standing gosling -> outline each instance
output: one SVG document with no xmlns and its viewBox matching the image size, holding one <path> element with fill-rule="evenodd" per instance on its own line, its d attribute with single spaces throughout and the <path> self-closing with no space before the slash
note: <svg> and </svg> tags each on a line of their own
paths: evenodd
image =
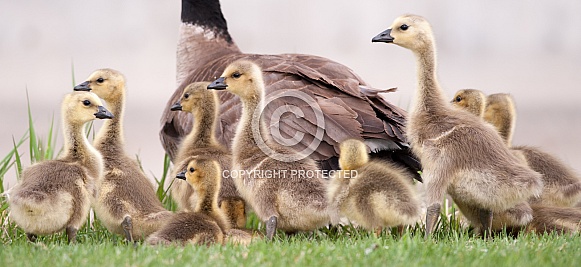
<svg viewBox="0 0 581 267">
<path fill-rule="evenodd" d="M 412 224 L 420 220 L 420 204 L 416 193 L 412 185 L 413 177 L 407 170 L 400 168 L 389 162 L 376 160 L 369 161 L 366 144 L 356 139 L 347 139 L 340 144 L 340 154 L 339 163 L 342 170 L 331 179 L 327 196 L 330 205 L 338 208 L 340 215 L 344 216 L 369 230 L 379 230 L 383 227 L 403 226 Z"/>
<path fill-rule="evenodd" d="M 539 204 L 550 206 L 572 207 L 581 202 L 581 178 L 571 168 L 554 156 L 541 150 L 541 149 L 529 146 L 514 146 L 510 149 L 523 160 L 530 167 L 543 175 L 544 188 L 542 194 L 538 200 Z M 513 133 L 516 121 L 516 111 L 513 99 L 509 94 L 493 94 L 486 97 L 484 95 L 472 94 L 466 94 L 461 89 L 456 95 L 452 102 L 456 106 L 463 108 L 491 123 L 497 129 L 504 140 L 507 146 L 511 146 Z M 472 112 L 481 109 L 474 106 L 481 106 L 482 112 Z M 486 99 L 485 104 L 481 99 Z M 470 103 L 469 105 L 461 104 L 462 103 Z"/>
<path fill-rule="evenodd" d="M 411 50 L 416 57 L 418 69 L 418 84 L 408 123 L 407 132 L 413 151 L 420 159 L 424 168 L 423 173 L 424 179 L 427 183 L 426 200 L 428 207 L 426 218 L 426 237 L 430 236 L 440 214 L 442 200 L 446 191 L 450 194 L 462 212 L 475 227 L 490 233 L 493 213 L 500 213 L 521 204 L 527 205 L 526 201 L 530 198 L 540 195 L 542 188 L 541 175 L 530 169 L 511 153 L 503 143 L 501 138 L 491 126 L 466 111 L 454 109 L 446 99 L 436 76 L 436 51 L 435 40 L 430 24 L 422 17 L 414 15 L 405 15 L 396 19 L 390 28 L 373 38 L 372 42 L 382 42 L 393 43 Z M 515 214 L 514 221 L 526 225 L 532 218 L 532 212 L 529 208 L 525 213 Z"/>
<path fill-rule="evenodd" d="M 242 104 L 242 112 L 233 141 L 233 161 L 231 173 L 239 175 L 234 181 L 236 187 L 243 198 L 254 210 L 259 218 L 266 223 L 266 238 L 271 240 L 277 228 L 287 232 L 308 231 L 327 225 L 330 221 L 325 194 L 327 183 L 320 175 L 318 166 L 312 159 L 305 157 L 288 147 L 276 143 L 269 134 L 261 114 L 264 107 L 264 97 L 265 91 L 261 68 L 249 61 L 242 60 L 233 62 L 226 68 L 221 77 L 208 86 L 208 89 L 226 90 L 240 97 Z M 263 173 L 278 173 L 277 177 L 271 178 L 263 177 Z M 301 176 L 300 173 L 310 173 L 312 177 Z"/>
<path fill-rule="evenodd" d="M 37 235 L 44 235 L 56 233 L 65 229 L 69 242 L 75 242 L 77 230 L 86 222 L 91 203 L 90 199 L 95 196 L 95 183 L 102 174 L 103 165 L 101 154 L 90 145 L 86 137 L 84 124 L 95 119 L 109 119 L 114 116 L 104 107 L 99 99 L 95 94 L 86 92 L 74 92 L 65 96 L 62 105 L 62 121 L 64 137 L 64 145 L 63 154 L 57 159 L 37 163 L 23 170 L 21 181 L 8 191 L 8 201 L 10 208 L 9 216 L 17 225 L 23 229 L 30 241 L 35 241 Z"/>
<path fill-rule="evenodd" d="M 198 158 L 189 162 L 185 171 L 178 173 L 176 177 L 186 181 L 190 184 L 197 193 L 196 207 L 193 212 L 180 212 L 167 222 L 167 224 L 158 231 L 152 234 L 146 241 L 150 245 L 178 243 L 183 245 L 188 243 L 197 244 L 204 244 L 208 245 L 216 243 L 221 244 L 224 242 L 225 234 L 230 228 L 229 223 L 226 217 L 218 207 L 217 201 L 222 179 L 220 166 L 215 160 Z"/>
<path fill-rule="evenodd" d="M 91 91 L 106 101 L 115 117 L 103 124 L 94 141 L 94 147 L 102 153 L 104 162 L 104 174 L 98 185 L 98 197 L 93 204 L 96 215 L 108 230 L 114 233 L 124 235 L 128 241 L 141 240 L 161 227 L 164 223 L 173 213 L 165 209 L 157 197 L 152 183 L 141 169 L 137 161 L 128 156 L 124 150 L 123 119 L 126 92 L 124 76 L 118 71 L 110 69 L 101 69 L 92 73 L 86 81 L 76 86 L 73 90 L 80 91 Z"/>
<path fill-rule="evenodd" d="M 194 122 L 192 126 L 192 130 L 184 139 L 179 147 L 177 156 L 174 161 L 176 166 L 175 170 L 184 170 L 191 158 L 200 157 L 217 160 L 225 172 L 230 171 L 231 161 L 231 153 L 221 144 L 217 140 L 215 136 L 216 122 L 218 115 L 219 100 L 215 91 L 211 91 L 206 89 L 210 82 L 197 82 L 189 85 L 184 89 L 181 99 L 170 108 L 174 111 L 180 110 L 191 113 L 194 118 Z M 231 177 L 223 177 L 218 199 L 218 205 L 227 215 L 231 225 L 238 228 L 243 228 L 246 224 L 245 203 L 238 193 Z M 180 210 L 191 211 L 196 205 L 194 199 L 196 199 L 195 193 L 191 186 L 186 182 L 179 179 L 175 179 L 171 187 L 172 195 Z"/>
</svg>

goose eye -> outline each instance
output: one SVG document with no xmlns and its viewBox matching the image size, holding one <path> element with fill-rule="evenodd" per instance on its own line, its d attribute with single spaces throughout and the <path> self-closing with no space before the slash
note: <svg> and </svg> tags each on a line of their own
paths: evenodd
<svg viewBox="0 0 581 267">
<path fill-rule="evenodd" d="M 189 93 L 185 93 L 187 94 L 184 94 L 184 98 L 187 99 L 189 97 Z"/>
<path fill-rule="evenodd" d="M 103 83 L 104 81 L 104 79 L 103 78 L 99 78 L 95 81 L 97 81 L 97 83 Z"/>
<path fill-rule="evenodd" d="M 407 24 L 403 24 L 399 27 L 402 31 L 406 31 L 409 27 Z"/>
<path fill-rule="evenodd" d="M 242 77 L 240 76 L 242 75 L 238 72 L 236 72 L 232 74 L 232 77 L 237 79 L 238 78 Z"/>
<path fill-rule="evenodd" d="M 193 173 L 195 170 L 192 166 L 189 170 L 189 171 Z"/>
<path fill-rule="evenodd" d="M 458 97 L 457 96 L 455 100 L 457 101 L 455 102 L 459 102 L 463 99 L 459 96 Z"/>
<path fill-rule="evenodd" d="M 83 103 L 84 106 L 88 106 L 92 103 L 88 100 L 84 100 Z"/>
</svg>

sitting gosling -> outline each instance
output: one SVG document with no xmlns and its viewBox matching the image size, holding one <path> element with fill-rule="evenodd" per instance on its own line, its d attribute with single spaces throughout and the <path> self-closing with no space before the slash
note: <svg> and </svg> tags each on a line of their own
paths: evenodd
<svg viewBox="0 0 581 267">
<path fill-rule="evenodd" d="M 128 241 L 141 240 L 161 227 L 164 223 L 173 213 L 165 209 L 156 195 L 154 186 L 141 169 L 137 161 L 129 157 L 124 150 L 123 117 L 126 93 L 124 76 L 118 71 L 110 69 L 101 69 L 92 73 L 86 81 L 76 86 L 73 90 L 80 91 L 91 91 L 106 101 L 115 117 L 103 124 L 94 141 L 94 147 L 102 153 L 104 162 L 104 175 L 98 184 L 98 197 L 93 204 L 96 215 L 107 229 L 113 233 L 124 235 Z"/>
<path fill-rule="evenodd" d="M 226 90 L 240 97 L 242 104 L 242 112 L 233 141 L 233 157 L 232 172 L 240 176 L 233 179 L 236 187 L 243 198 L 254 210 L 259 218 L 266 223 L 266 238 L 271 239 L 275 233 L 277 228 L 287 232 L 308 231 L 327 225 L 330 221 L 325 194 L 327 182 L 321 177 L 317 164 L 312 160 L 288 147 L 280 145 L 274 141 L 268 132 L 260 111 L 264 109 L 264 84 L 261 69 L 255 64 L 249 61 L 240 60 L 232 63 L 226 68 L 221 77 L 208 86 L 208 89 Z M 275 172 L 281 177 L 267 178 L 262 174 Z M 298 174 L 310 172 L 316 177 L 309 178 Z"/>
<path fill-rule="evenodd" d="M 217 160 L 224 171 L 229 171 L 231 164 L 231 154 L 223 145 L 218 142 L 215 136 L 216 120 L 218 116 L 219 99 L 215 91 L 207 90 L 208 82 L 197 82 L 189 85 L 184 89 L 181 99 L 170 108 L 174 111 L 179 110 L 192 113 L 194 120 L 192 130 L 181 143 L 175 162 L 175 170 L 184 170 L 191 158 L 200 157 Z M 244 228 L 246 224 L 245 203 L 238 193 L 231 177 L 223 177 L 218 199 L 218 206 L 224 211 L 233 227 L 240 228 Z M 194 191 L 188 183 L 179 179 L 175 179 L 171 188 L 172 196 L 178 205 L 178 209 L 187 211 L 192 210 L 196 205 Z"/>
<path fill-rule="evenodd" d="M 541 150 L 541 149 L 529 146 L 514 146 L 510 149 L 525 162 L 530 167 L 543 175 L 544 188 L 542 194 L 537 202 L 543 205 L 552 206 L 571 207 L 581 202 L 581 178 L 568 166 L 552 155 Z M 458 91 L 452 101 L 454 105 L 465 109 L 489 122 L 498 130 L 506 145 L 510 147 L 515 126 L 516 118 L 516 111 L 513 99 L 509 94 L 493 94 L 486 97 L 479 91 L 474 89 Z M 479 112 L 473 112 L 477 110 L 482 110 Z"/>
<path fill-rule="evenodd" d="M 7 192 L 10 211 L 9 216 L 17 225 L 23 229 L 30 241 L 35 241 L 37 235 L 43 235 L 56 233 L 65 229 L 69 242 L 75 242 L 77 230 L 86 222 L 91 203 L 90 199 L 95 196 L 95 184 L 102 174 L 103 170 L 103 164 L 101 154 L 90 145 L 86 137 L 84 124 L 95 119 L 109 119 L 114 116 L 104 107 L 99 99 L 95 94 L 86 92 L 74 92 L 65 96 L 62 105 L 62 121 L 64 137 L 64 146 L 63 153 L 58 159 L 40 162 L 25 169 L 22 174 L 21 181 Z"/>
<path fill-rule="evenodd" d="M 384 227 L 398 226 L 403 230 L 403 225 L 410 225 L 420 220 L 420 202 L 412 185 L 413 177 L 407 170 L 397 167 L 389 162 L 377 160 L 369 161 L 366 144 L 356 139 L 347 139 L 340 144 L 340 154 L 339 163 L 342 171 L 336 173 L 330 182 L 327 195 L 330 206 L 338 208 L 340 215 L 344 216 L 369 230 L 380 230 Z"/>
<path fill-rule="evenodd" d="M 217 203 L 218 196 L 221 184 L 221 170 L 219 165 L 215 160 L 197 158 L 189 162 L 185 171 L 177 174 L 176 178 L 186 180 L 193 188 L 197 194 L 196 206 L 193 212 L 184 212 L 176 213 L 174 217 L 167 222 L 167 224 L 147 238 L 146 243 L 153 245 L 177 243 L 183 245 L 188 243 L 209 245 L 215 243 L 222 244 L 225 238 L 225 234 L 230 228 L 228 221 L 222 211 L 218 208 Z"/>
<path fill-rule="evenodd" d="M 427 181 L 426 202 L 428 208 L 426 216 L 426 237 L 430 236 L 440 214 L 442 199 L 447 191 L 461 211 L 475 227 L 490 233 L 492 225 L 493 213 L 500 213 L 519 205 L 528 205 L 527 200 L 532 197 L 539 196 L 542 191 L 542 182 L 540 174 L 530 169 L 509 151 L 496 131 L 489 125 L 466 111 L 454 109 L 446 99 L 436 76 L 436 52 L 435 41 L 430 24 L 422 17 L 414 15 L 405 15 L 396 19 L 390 28 L 373 38 L 372 42 L 382 42 L 393 43 L 411 50 L 416 57 L 418 68 L 418 85 L 407 125 L 407 134 L 413 151 L 420 159 L 424 168 L 423 177 Z M 532 212 L 529 208 L 525 213 L 509 213 L 515 217 L 512 221 L 518 224 L 527 224 L 532 218 Z"/>
</svg>

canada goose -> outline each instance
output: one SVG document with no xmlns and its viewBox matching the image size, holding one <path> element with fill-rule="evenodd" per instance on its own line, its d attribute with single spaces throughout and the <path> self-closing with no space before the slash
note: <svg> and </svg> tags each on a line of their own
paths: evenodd
<svg viewBox="0 0 581 267">
<path fill-rule="evenodd" d="M 538 200 L 534 201 L 547 206 L 554 206 L 571 207 L 581 202 L 581 178 L 568 166 L 552 155 L 541 150 L 541 149 L 529 146 L 516 146 L 511 148 L 514 154 L 518 156 L 532 169 L 542 174 L 542 178 L 544 183 L 544 189 L 542 194 Z M 457 98 L 452 99 L 452 104 L 468 110 L 479 110 L 474 106 L 479 105 L 483 108 L 483 112 L 472 112 L 477 116 L 482 116 L 485 121 L 490 123 L 496 128 L 503 138 L 506 145 L 510 147 L 511 142 L 516 120 L 516 111 L 513 99 L 509 94 L 492 94 L 485 98 L 484 94 L 480 95 L 476 94 L 469 95 L 458 92 L 457 94 L 461 99 L 460 103 Z M 468 105 L 457 105 L 462 102 L 472 103 Z"/>
<path fill-rule="evenodd" d="M 219 100 L 215 91 L 207 90 L 208 82 L 199 82 L 188 85 L 184 90 L 181 99 L 171 107 L 175 111 L 179 110 L 191 113 L 195 119 L 193 125 L 192 130 L 184 139 L 180 145 L 176 159 L 176 166 L 175 170 L 183 170 L 193 157 L 200 157 L 213 159 L 218 161 L 224 172 L 229 172 L 231 164 L 231 154 L 223 145 L 218 142 L 215 136 L 216 120 L 218 113 Z M 218 199 L 218 204 L 226 213 L 231 224 L 238 228 L 242 228 L 246 225 L 245 208 L 244 202 L 237 191 L 231 177 L 223 177 L 220 191 Z M 172 185 L 172 194 L 178 205 L 181 210 L 192 210 L 195 205 L 195 201 L 194 190 L 184 181 L 175 179 Z"/>
<path fill-rule="evenodd" d="M 413 176 L 408 171 L 389 162 L 375 160 L 369 162 L 367 147 L 361 140 L 349 139 L 341 142 L 339 163 L 342 171 L 337 172 L 335 176 L 331 179 L 327 196 L 330 205 L 335 206 L 339 209 L 339 214 L 344 216 L 369 230 L 376 230 L 386 227 L 400 226 L 413 224 L 420 219 L 420 204 L 417 195 L 412 186 Z"/>
<path fill-rule="evenodd" d="M 541 175 L 526 166 L 508 150 L 493 127 L 466 111 L 455 109 L 446 99 L 436 77 L 436 53 L 435 42 L 430 24 L 422 17 L 414 15 L 405 15 L 396 19 L 390 28 L 374 37 L 371 41 L 393 43 L 411 50 L 417 59 L 418 73 L 418 86 L 411 110 L 406 132 L 414 153 L 419 157 L 424 168 L 423 177 L 427 181 L 426 202 L 428 206 L 426 218 L 426 237 L 430 236 L 440 214 L 442 198 L 447 191 L 470 222 L 478 228 L 490 233 L 493 213 L 500 213 L 526 202 L 529 198 L 539 196 L 542 191 Z M 522 214 L 507 214 L 521 217 L 512 221 L 527 223 L 533 218 L 530 210 Z"/>
<path fill-rule="evenodd" d="M 104 174 L 98 185 L 98 195 L 93 204 L 96 215 L 107 229 L 114 233 L 124 235 L 128 241 L 140 240 L 157 230 L 174 213 L 166 211 L 157 197 L 152 183 L 142 171 L 137 161 L 129 157 L 124 151 L 123 118 L 126 91 L 124 76 L 118 71 L 110 69 L 99 69 L 92 73 L 85 82 L 75 86 L 74 91 L 91 91 L 106 101 L 115 117 L 103 124 L 94 141 L 94 147 L 102 153 L 104 162 Z"/>
<path fill-rule="evenodd" d="M 69 242 L 75 242 L 77 230 L 86 222 L 91 203 L 91 199 L 95 194 L 95 184 L 103 172 L 103 162 L 100 153 L 90 145 L 86 137 L 84 124 L 95 119 L 109 119 L 114 116 L 104 108 L 100 100 L 95 94 L 86 92 L 74 92 L 66 95 L 62 103 L 61 112 L 64 137 L 64 144 L 63 153 L 58 159 L 39 162 L 25 169 L 22 174 L 21 181 L 8 191 L 9 196 L 8 201 L 10 209 L 9 216 L 17 225 L 23 229 L 30 241 L 35 241 L 37 235 L 44 235 L 56 233 L 65 229 Z"/>
<path fill-rule="evenodd" d="M 174 242 L 182 244 L 190 243 L 197 244 L 206 244 L 208 245 L 216 243 L 221 244 L 224 242 L 225 234 L 230 228 L 229 222 L 224 214 L 218 207 L 218 197 L 222 178 L 220 166 L 215 160 L 199 158 L 189 162 L 185 170 L 177 174 L 177 178 L 184 180 L 193 187 L 197 194 L 196 206 L 193 212 L 184 212 L 178 213 L 163 227 L 158 231 L 152 234 L 146 241 L 149 244 L 168 244 Z"/>
<path fill-rule="evenodd" d="M 160 139 L 165 150 L 175 162 L 180 141 L 192 128 L 192 115 L 181 112 L 171 112 L 171 106 L 180 99 L 184 88 L 192 82 L 213 80 L 220 75 L 228 64 L 240 59 L 246 59 L 255 62 L 263 70 L 265 86 L 265 95 L 270 97 L 285 96 L 266 104 L 265 113 L 268 125 L 277 125 L 277 129 L 287 138 L 298 134 L 304 137 L 291 147 L 297 151 L 302 151 L 314 143 L 310 158 L 320 162 L 323 169 L 338 169 L 337 161 L 339 141 L 349 138 L 362 138 L 371 147 L 374 157 L 389 158 L 402 163 L 412 169 L 414 173 L 421 169 L 419 162 L 412 156 L 405 135 L 406 111 L 386 101 L 379 93 L 393 91 L 374 89 L 348 67 L 323 57 L 300 54 L 267 55 L 242 53 L 230 35 L 218 0 L 182 0 L 180 35 L 177 50 L 177 88 L 168 101 L 161 120 Z M 239 99 L 231 94 L 218 92 L 221 104 L 216 132 L 219 142 L 229 147 L 235 132 L 237 120 L 240 116 L 241 106 Z M 298 107 L 305 117 L 287 115 L 279 116 L 271 116 L 282 106 Z M 321 108 L 324 126 L 311 119 L 315 111 L 308 104 L 309 99 Z M 306 97 L 299 100 L 298 94 Z M 318 128 L 323 130 L 319 134 Z M 291 95 L 284 96 L 285 92 Z"/>
<path fill-rule="evenodd" d="M 325 225 L 330 221 L 325 197 L 326 181 L 321 178 L 320 170 L 314 160 L 289 148 L 276 143 L 266 131 L 266 124 L 261 114 L 264 106 L 264 99 L 265 89 L 261 71 L 259 66 L 249 61 L 242 60 L 234 62 L 227 67 L 222 76 L 208 86 L 208 89 L 226 90 L 238 96 L 242 103 L 242 114 L 236 130 L 236 134 L 232 142 L 233 162 L 231 171 L 236 187 L 243 198 L 253 209 L 259 218 L 266 223 L 266 238 L 271 240 L 277 228 L 287 232 L 308 231 Z"/>
</svg>

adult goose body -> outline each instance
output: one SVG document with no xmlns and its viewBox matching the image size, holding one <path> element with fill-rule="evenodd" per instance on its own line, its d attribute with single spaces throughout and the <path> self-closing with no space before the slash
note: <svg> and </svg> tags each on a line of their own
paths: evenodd
<svg viewBox="0 0 581 267">
<path fill-rule="evenodd" d="M 273 125 L 269 130 L 277 130 L 284 139 L 290 139 L 298 134 L 303 137 L 291 147 L 298 151 L 304 151 L 311 145 L 309 157 L 321 163 L 321 167 L 327 169 L 338 169 L 337 159 L 339 150 L 339 142 L 349 138 L 364 139 L 367 145 L 374 151 L 380 151 L 377 156 L 396 160 L 416 171 L 420 169 L 418 161 L 411 156 L 405 135 L 406 112 L 384 100 L 379 93 L 393 91 L 373 89 L 348 67 L 323 57 L 300 54 L 265 55 L 259 54 L 245 54 L 238 47 L 230 35 L 218 0 L 182 0 L 181 24 L 177 52 L 177 81 L 178 87 L 168 101 L 161 119 L 160 139 L 166 152 L 174 159 L 181 140 L 191 129 L 193 119 L 191 114 L 171 112 L 171 106 L 178 101 L 185 87 L 193 82 L 213 80 L 221 75 L 227 65 L 236 60 L 245 59 L 257 63 L 262 70 L 266 89 L 266 96 L 272 98 L 265 107 L 267 125 Z M 233 137 L 241 110 L 240 100 L 232 94 L 218 92 L 221 103 L 216 134 L 221 143 L 229 146 Z M 300 108 L 294 112 L 284 112 L 279 116 L 275 116 L 278 108 L 288 106 Z M 315 112 L 322 112 L 322 120 L 317 120 Z"/>
</svg>

